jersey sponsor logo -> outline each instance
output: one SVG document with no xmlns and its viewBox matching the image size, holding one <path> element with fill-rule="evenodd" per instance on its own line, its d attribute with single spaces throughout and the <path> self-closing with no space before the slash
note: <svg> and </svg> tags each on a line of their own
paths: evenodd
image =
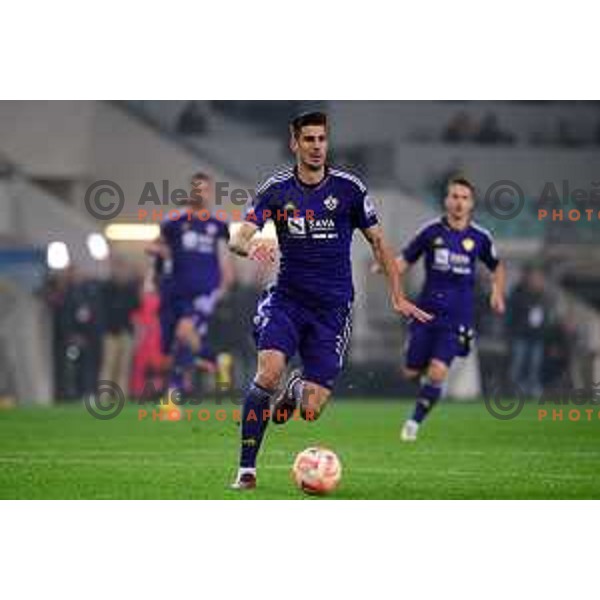
<svg viewBox="0 0 600 600">
<path fill-rule="evenodd" d="M 326 208 L 330 211 L 334 211 L 337 207 L 339 204 L 339 200 L 331 195 L 324 200 L 324 204 Z"/>
<path fill-rule="evenodd" d="M 448 270 L 450 267 L 449 263 L 450 259 L 450 253 L 448 249 L 444 248 L 437 248 L 434 252 L 434 261 L 433 267 L 439 270 Z"/>
<path fill-rule="evenodd" d="M 214 237 L 212 236 L 197 232 L 192 230 L 184 232 L 181 238 L 183 249 L 189 251 L 196 251 L 202 253 L 210 253 L 213 251 L 214 243 Z"/>
<path fill-rule="evenodd" d="M 311 230 L 335 230 L 335 221 L 330 218 L 325 218 L 321 219 L 317 219 L 309 222 L 309 226 Z"/>
<path fill-rule="evenodd" d="M 434 251 L 434 258 L 432 268 L 441 271 L 451 271 L 456 274 L 467 275 L 471 273 L 471 260 L 469 255 L 452 252 L 446 248 L 436 248 Z"/>
<path fill-rule="evenodd" d="M 290 235 L 295 236 L 306 236 L 306 221 L 304 217 L 292 217 L 287 219 L 288 229 Z"/>
<path fill-rule="evenodd" d="M 462 240 L 462 245 L 465 250 L 465 251 L 470 252 L 474 249 L 475 245 L 475 243 L 473 239 L 469 238 L 464 238 L 466 239 Z"/>
<path fill-rule="evenodd" d="M 435 238 L 433 242 L 433 247 L 437 248 L 442 247 L 444 247 L 445 244 L 443 238 L 440 236 L 439 236 Z"/>
<path fill-rule="evenodd" d="M 323 218 L 321 219 L 316 219 L 313 221 L 309 221 L 309 228 L 312 239 L 338 239 L 338 234 L 336 230 L 336 225 L 334 219 L 330 218 Z"/>
</svg>

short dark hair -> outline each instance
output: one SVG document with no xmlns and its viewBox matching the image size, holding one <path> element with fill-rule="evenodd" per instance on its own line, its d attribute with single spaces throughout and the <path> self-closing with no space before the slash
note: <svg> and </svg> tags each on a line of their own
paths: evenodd
<svg viewBox="0 0 600 600">
<path fill-rule="evenodd" d="M 315 112 L 308 112 L 300 114 L 293 119 L 290 124 L 290 130 L 294 137 L 298 137 L 303 127 L 313 125 L 327 127 L 328 123 L 327 114 L 317 111 Z"/>
<path fill-rule="evenodd" d="M 476 188 L 474 183 L 469 178 L 464 175 L 460 174 L 456 174 L 448 179 L 446 186 L 446 192 L 450 191 L 449 190 L 450 186 L 455 185 L 460 185 L 468 188 L 475 199 L 476 195 Z"/>
<path fill-rule="evenodd" d="M 200 180 L 205 181 L 209 181 L 212 179 L 210 175 L 203 171 L 197 171 L 191 176 L 191 181 Z"/>
</svg>

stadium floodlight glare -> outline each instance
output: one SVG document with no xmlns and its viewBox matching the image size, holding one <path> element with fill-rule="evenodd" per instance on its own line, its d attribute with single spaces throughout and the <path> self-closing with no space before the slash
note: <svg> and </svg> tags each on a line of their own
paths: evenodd
<svg viewBox="0 0 600 600">
<path fill-rule="evenodd" d="M 105 234 L 108 239 L 112 241 L 151 241 L 157 238 L 160 234 L 160 226 L 156 223 L 152 224 L 148 223 L 114 223 L 107 226 L 105 230 Z"/>
<path fill-rule="evenodd" d="M 70 258 L 68 248 L 65 242 L 59 241 L 53 241 L 48 244 L 47 251 L 47 264 L 50 269 L 55 270 L 61 270 L 67 268 L 70 263 Z"/>
<path fill-rule="evenodd" d="M 99 233 L 92 233 L 88 235 L 86 242 L 88 250 L 93 259 L 100 261 L 106 260 L 110 254 L 109 246 L 105 237 Z"/>
</svg>

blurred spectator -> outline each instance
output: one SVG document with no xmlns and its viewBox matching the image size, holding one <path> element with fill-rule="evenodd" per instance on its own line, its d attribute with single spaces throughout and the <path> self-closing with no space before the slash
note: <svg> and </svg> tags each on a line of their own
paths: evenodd
<svg viewBox="0 0 600 600">
<path fill-rule="evenodd" d="M 52 355 L 54 358 L 53 373 L 55 396 L 59 398 L 65 398 L 66 383 L 65 379 L 66 371 L 65 365 L 66 357 L 66 346 L 65 342 L 67 333 L 63 329 L 62 311 L 66 293 L 71 277 L 72 270 L 70 268 L 62 272 L 50 272 L 48 279 L 45 286 L 44 294 L 52 316 Z"/>
<path fill-rule="evenodd" d="M 132 321 L 134 325 L 135 338 L 130 383 L 130 392 L 135 398 L 148 397 L 156 397 L 162 392 L 165 384 L 164 377 L 165 369 L 164 358 L 161 352 L 159 312 L 160 297 L 152 284 L 149 280 L 145 282 L 140 305 L 132 314 Z"/>
<path fill-rule="evenodd" d="M 551 322 L 551 312 L 550 303 L 545 291 L 545 279 L 543 273 L 536 269 L 527 269 L 509 297 L 507 315 L 511 349 L 511 357 L 509 373 L 511 382 L 514 388 L 538 398 L 542 392 L 542 369 L 544 357 L 544 339 L 548 328 Z"/>
<path fill-rule="evenodd" d="M 545 357 L 543 365 L 543 385 L 546 393 L 555 391 L 560 395 L 564 394 L 564 391 L 572 388 L 572 384 L 569 367 L 570 363 L 571 355 L 569 344 L 574 341 L 569 339 L 568 332 L 564 322 L 558 322 L 550 325 L 547 329 L 545 339 Z"/>
<path fill-rule="evenodd" d="M 127 264 L 116 258 L 112 264 L 111 278 L 104 285 L 104 305 L 106 327 L 103 338 L 102 366 L 100 379 L 115 382 L 127 396 L 129 390 L 129 385 L 133 340 L 133 332 L 132 313 L 138 308 L 140 301 L 140 285 L 137 279 L 131 272 Z"/>
<path fill-rule="evenodd" d="M 511 144 L 515 143 L 515 138 L 514 134 L 502 128 L 496 114 L 492 112 L 488 112 L 479 123 L 469 115 L 468 111 L 461 111 L 453 116 L 447 125 L 442 137 L 444 142 L 457 144 L 466 143 L 477 143 L 486 145 Z"/>
<path fill-rule="evenodd" d="M 569 374 L 569 378 L 574 388 L 578 390 L 587 389 L 594 385 L 593 378 L 593 362 L 595 358 L 595 353 L 592 347 L 589 329 L 576 321 L 575 315 L 569 312 L 563 320 L 561 324 L 566 340 L 566 346 L 568 358 L 567 367 Z"/>
<path fill-rule="evenodd" d="M 186 105 L 179 117 L 177 125 L 177 133 L 186 135 L 201 134 L 205 133 L 207 130 L 207 119 L 205 109 L 201 103 L 196 101 L 189 101 Z"/>
<path fill-rule="evenodd" d="M 483 117 L 477 138 L 477 141 L 482 144 L 512 144 L 515 140 L 513 134 L 502 129 L 499 123 L 498 118 L 494 113 L 490 112 Z"/>
<path fill-rule="evenodd" d="M 442 137 L 443 141 L 450 143 L 467 143 L 475 140 L 477 133 L 477 124 L 466 111 L 461 111 L 453 116 L 447 125 Z"/>
<path fill-rule="evenodd" d="M 557 126 L 557 141 L 558 145 L 566 147 L 576 147 L 582 145 L 583 141 L 577 136 L 570 122 L 564 118 L 559 118 Z"/>
<path fill-rule="evenodd" d="M 590 346 L 589 330 L 578 324 L 574 314 L 569 313 L 557 323 L 550 326 L 548 332 L 546 340 L 546 358 L 544 372 L 544 380 L 545 386 L 554 387 L 562 396 L 566 393 L 590 390 L 593 385 L 592 368 L 595 355 Z"/>
<path fill-rule="evenodd" d="M 88 279 L 74 267 L 69 267 L 63 272 L 55 275 L 49 282 L 46 289 L 47 300 L 53 311 L 56 388 L 58 396 L 67 399 L 77 399 L 96 392 L 101 350 L 101 337 L 103 326 L 102 291 L 99 282 Z"/>
</svg>

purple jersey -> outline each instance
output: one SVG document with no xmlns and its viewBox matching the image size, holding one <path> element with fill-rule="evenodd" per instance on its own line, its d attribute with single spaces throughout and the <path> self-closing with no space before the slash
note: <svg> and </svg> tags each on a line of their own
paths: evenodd
<svg viewBox="0 0 600 600">
<path fill-rule="evenodd" d="M 347 306 L 354 296 L 350 250 L 354 229 L 366 229 L 379 223 L 375 209 L 368 196 L 366 187 L 357 176 L 341 169 L 328 167 L 321 182 L 313 186 L 305 185 L 298 179 L 295 168 L 290 167 L 275 174 L 259 187 L 252 211 L 247 215 L 246 220 L 261 227 L 271 218 L 275 222 L 281 258 L 276 288 L 279 293 L 295 299 L 309 307 L 334 307 Z"/>
<path fill-rule="evenodd" d="M 418 301 L 419 308 L 434 314 L 436 323 L 470 327 L 473 323 L 474 303 L 474 290 L 477 259 L 481 260 L 491 271 L 495 270 L 499 262 L 496 253 L 492 236 L 489 231 L 472 222 L 463 230 L 455 230 L 450 227 L 445 217 L 431 221 L 421 228 L 403 251 L 403 259 L 412 264 L 424 255 L 426 280 Z"/>
<path fill-rule="evenodd" d="M 226 240 L 228 236 L 228 230 L 226 224 L 214 218 L 203 220 L 194 215 L 189 221 L 187 211 L 181 211 L 181 216 L 179 220 L 165 220 L 161 225 L 161 235 L 170 249 L 172 262 L 172 292 L 176 297 L 187 298 L 209 294 L 218 288 L 221 282 L 221 272 L 219 258 L 219 240 Z"/>
</svg>

